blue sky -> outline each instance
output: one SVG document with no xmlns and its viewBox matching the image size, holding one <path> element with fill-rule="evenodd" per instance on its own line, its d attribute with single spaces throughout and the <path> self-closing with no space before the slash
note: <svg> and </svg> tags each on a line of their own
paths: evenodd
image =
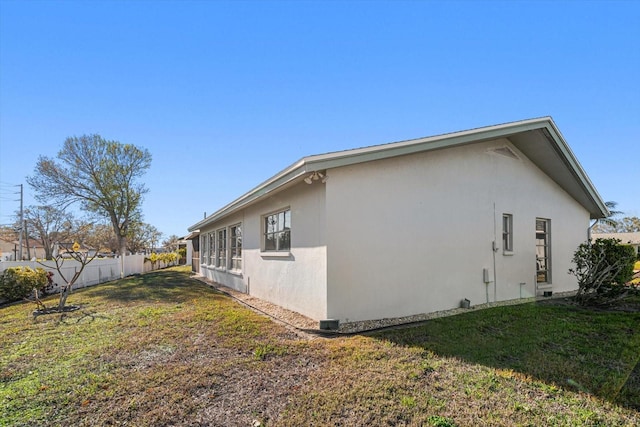
<svg viewBox="0 0 640 427">
<path fill-rule="evenodd" d="M 604 200 L 614 200 L 628 216 L 640 216 L 640 1 L 489 1 L 341 1 L 0 1 L 0 223 L 7 224 L 19 203 L 11 200 L 9 185 L 25 184 L 25 204 L 36 203 L 24 177 L 32 174 L 39 155 L 54 157 L 67 137 L 98 132 L 104 138 L 146 147 L 154 158 L 145 180 L 150 191 L 143 206 L 144 220 L 166 234 L 185 235 L 188 227 L 302 157 L 308 155 L 415 138 L 547 115 L 551 115 Z"/>
</svg>

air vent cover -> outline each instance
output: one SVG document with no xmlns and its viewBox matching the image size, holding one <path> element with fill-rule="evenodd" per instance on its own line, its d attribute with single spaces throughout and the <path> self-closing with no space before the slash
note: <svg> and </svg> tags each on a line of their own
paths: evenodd
<svg viewBox="0 0 640 427">
<path fill-rule="evenodd" d="M 510 148 L 508 146 L 504 146 L 502 147 L 497 148 L 490 150 L 490 151 L 496 154 L 497 154 L 514 159 L 519 160 L 519 156 Z"/>
</svg>

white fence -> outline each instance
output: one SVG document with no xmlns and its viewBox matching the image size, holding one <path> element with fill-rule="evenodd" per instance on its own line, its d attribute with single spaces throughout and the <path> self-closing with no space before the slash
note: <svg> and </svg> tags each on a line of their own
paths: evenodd
<svg viewBox="0 0 640 427">
<path fill-rule="evenodd" d="M 113 280 L 119 279 L 121 275 L 121 258 L 97 258 L 86 265 L 78 280 L 74 285 L 74 289 L 86 287 Z M 150 261 L 145 261 L 145 255 L 139 254 L 134 255 L 129 255 L 124 258 L 124 276 L 145 273 L 157 269 L 165 267 L 167 265 L 159 261 L 153 266 Z M 34 269 L 40 267 L 53 273 L 52 281 L 59 286 L 66 283 L 64 279 L 59 274 L 53 261 L 44 261 L 40 262 L 30 261 L 2 261 L 0 264 L 0 272 L 11 267 L 18 267 L 27 266 Z M 81 267 L 80 263 L 74 260 L 69 259 L 64 261 L 61 269 L 62 273 L 67 280 L 71 280 L 76 271 Z M 57 286 L 54 290 L 58 290 Z"/>
</svg>

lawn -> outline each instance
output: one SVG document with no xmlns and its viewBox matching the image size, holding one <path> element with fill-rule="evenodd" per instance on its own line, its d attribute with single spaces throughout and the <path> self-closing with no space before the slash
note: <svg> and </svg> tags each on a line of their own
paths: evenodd
<svg viewBox="0 0 640 427">
<path fill-rule="evenodd" d="M 160 425 L 193 426 L 322 426 L 405 425 L 437 426 L 640 425 L 640 311 L 591 311 L 564 304 L 549 303 L 499 307 L 426 322 L 420 325 L 367 334 L 326 338 L 302 336 L 242 306 L 196 280 L 185 269 L 169 269 L 76 291 L 68 300 L 83 309 L 66 315 L 31 316 L 32 305 L 18 304 L 0 308 L 0 426 L 90 426 L 103 425 L 156 426 Z M 627 301 L 626 307 L 640 307 L 639 296 Z"/>
</svg>

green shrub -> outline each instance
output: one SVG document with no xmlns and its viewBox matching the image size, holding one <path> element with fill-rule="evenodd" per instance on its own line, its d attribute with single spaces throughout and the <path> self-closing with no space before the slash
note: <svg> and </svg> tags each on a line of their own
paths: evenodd
<svg viewBox="0 0 640 427">
<path fill-rule="evenodd" d="M 622 284 L 628 283 L 633 277 L 634 265 L 635 264 L 634 260 L 636 255 L 634 248 L 630 245 L 626 245 L 618 245 L 616 249 L 616 257 L 627 260 L 623 268 L 619 274 L 616 279 L 617 283 Z"/>
<path fill-rule="evenodd" d="M 583 243 L 577 249 L 572 260 L 577 267 L 568 271 L 577 277 L 579 288 L 576 298 L 582 305 L 599 305 L 609 303 L 617 299 L 627 291 L 626 284 L 632 279 L 635 254 L 633 248 L 627 245 L 620 245 L 620 239 L 597 239 L 592 243 Z"/>
<path fill-rule="evenodd" d="M 16 301 L 30 296 L 34 288 L 41 292 L 48 284 L 48 279 L 47 272 L 43 269 L 38 267 L 35 270 L 26 266 L 24 267 L 9 267 L 0 274 L 0 298 L 10 301 Z"/>
<path fill-rule="evenodd" d="M 167 253 L 161 253 L 159 256 L 161 261 L 168 265 L 172 263 L 177 261 L 179 255 L 175 252 L 169 252 Z"/>
<path fill-rule="evenodd" d="M 157 263 L 159 259 L 159 255 L 157 253 L 153 252 L 148 256 L 147 255 L 146 260 L 150 261 L 154 267 L 155 269 L 155 264 Z"/>
<path fill-rule="evenodd" d="M 176 252 L 161 253 L 157 253 L 153 252 L 146 257 L 146 261 L 147 260 L 152 263 L 153 268 L 155 269 L 155 266 L 158 261 L 162 262 L 166 267 L 177 261 L 179 256 Z"/>
<path fill-rule="evenodd" d="M 177 251 L 178 256 L 181 258 L 185 258 L 187 255 L 187 249 L 185 248 L 179 248 Z"/>
</svg>

